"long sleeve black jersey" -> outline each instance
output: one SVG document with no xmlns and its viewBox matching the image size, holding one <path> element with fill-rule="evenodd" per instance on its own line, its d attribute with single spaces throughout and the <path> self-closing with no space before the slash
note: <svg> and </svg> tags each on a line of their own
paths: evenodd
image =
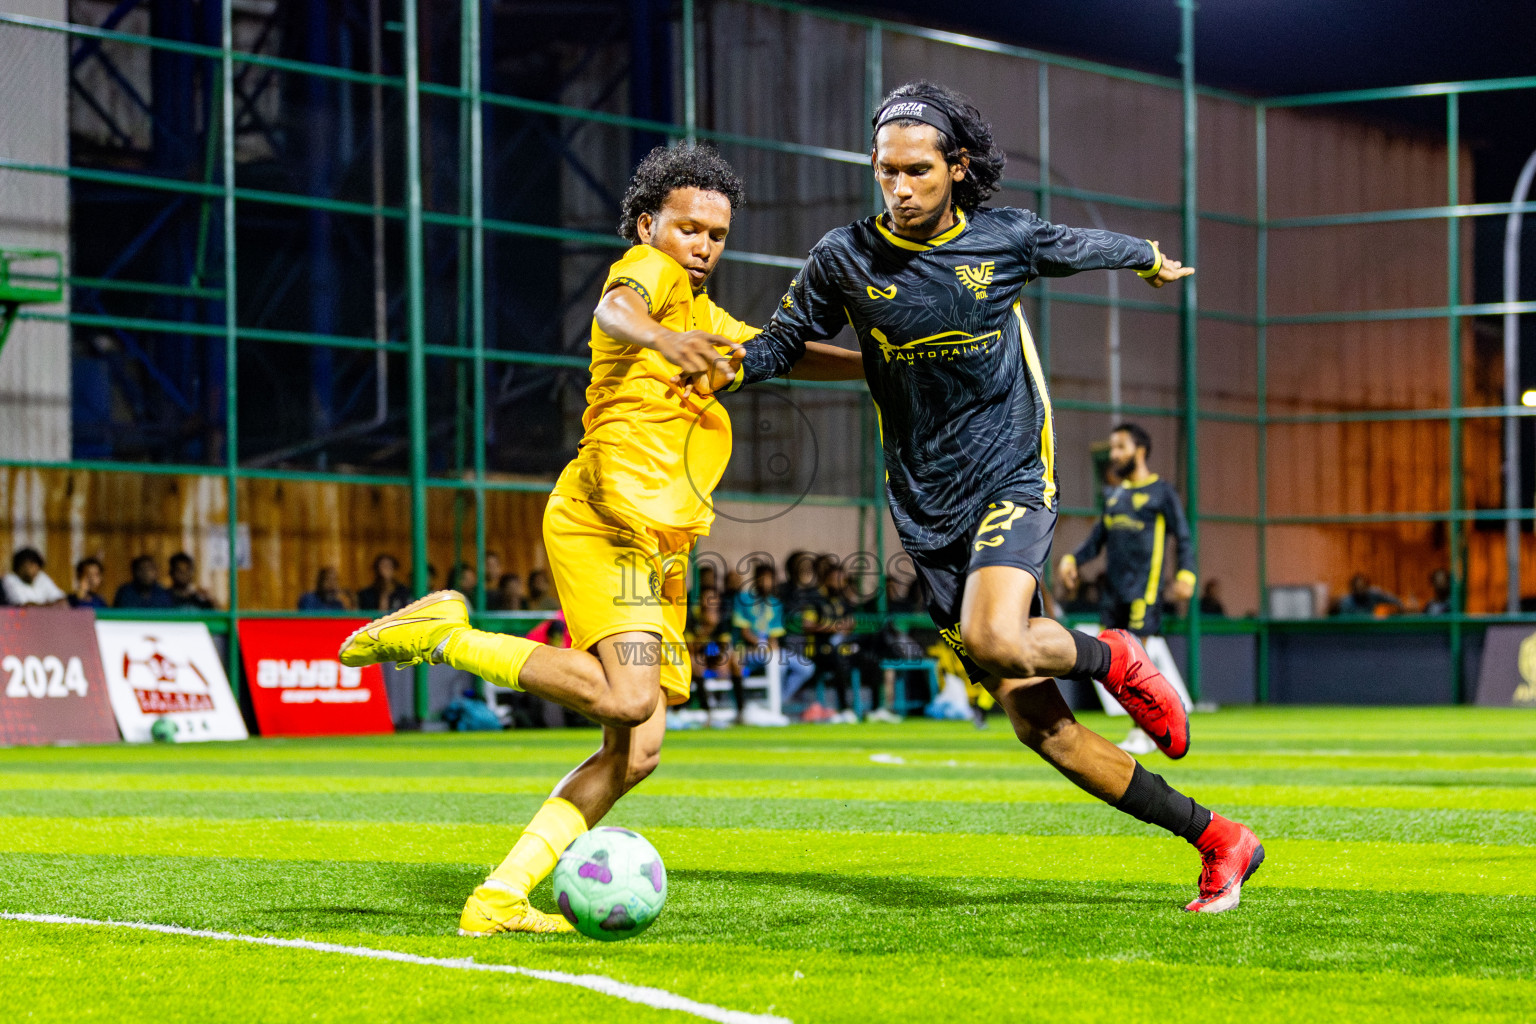
<svg viewBox="0 0 1536 1024">
<path fill-rule="evenodd" d="M 813 249 L 763 334 L 749 343 L 737 386 L 786 375 L 803 354 L 805 341 L 829 339 L 848 322 L 857 334 L 870 393 L 878 408 L 893 518 L 903 544 L 910 549 L 936 550 L 972 528 L 989 498 L 1002 495 L 1054 510 L 1057 490 L 1052 415 L 1044 373 L 1020 304 L 1020 290 L 1037 276 L 1059 277 L 1090 269 L 1151 268 L 1158 257 L 1150 242 L 1113 232 L 1052 225 L 1027 210 L 982 208 L 958 218 L 955 228 L 924 243 L 898 237 L 875 216 L 829 232 Z"/>
<path fill-rule="evenodd" d="M 1121 603 L 1141 602 L 1154 607 L 1160 598 L 1169 530 L 1177 541 L 1180 577 L 1187 573 L 1190 584 L 1195 582 L 1194 552 L 1189 542 L 1189 527 L 1178 493 L 1160 477 L 1154 476 L 1140 485 L 1119 485 L 1106 493 L 1103 512 L 1089 537 L 1072 556 L 1080 565 L 1107 548 L 1107 583 L 1110 598 Z"/>
</svg>

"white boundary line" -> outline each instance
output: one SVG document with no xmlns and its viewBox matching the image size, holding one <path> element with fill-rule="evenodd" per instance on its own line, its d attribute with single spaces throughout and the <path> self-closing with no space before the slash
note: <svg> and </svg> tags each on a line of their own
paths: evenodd
<svg viewBox="0 0 1536 1024">
<path fill-rule="evenodd" d="M 51 914 L 0 913 L 0 920 L 122 928 L 223 941 L 234 941 L 257 945 L 301 949 L 363 958 L 453 969 L 520 975 L 540 980 L 584 988 L 606 995 L 655 1008 L 685 1013 L 722 1024 L 793 1024 L 787 1018 L 736 1011 L 700 1002 L 657 988 L 627 984 L 601 975 L 581 975 L 498 964 L 481 964 L 469 959 L 449 959 L 421 956 L 392 950 L 324 943 L 307 940 L 247 935 L 151 923 L 98 920 Z"/>
</svg>

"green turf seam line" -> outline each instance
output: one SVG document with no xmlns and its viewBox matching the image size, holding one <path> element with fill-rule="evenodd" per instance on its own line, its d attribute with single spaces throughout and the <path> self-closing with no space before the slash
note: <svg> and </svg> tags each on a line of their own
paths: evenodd
<svg viewBox="0 0 1536 1024">
<path fill-rule="evenodd" d="M 654 987 L 631 985 L 600 975 L 581 975 L 498 964 L 481 964 L 469 959 L 448 959 L 422 956 L 391 950 L 264 936 L 255 936 L 151 923 L 98 920 L 59 915 L 0 912 L 0 919 L 33 923 L 125 928 L 181 936 L 323 952 L 362 958 L 453 969 L 518 975 L 555 983 L 585 988 L 601 994 L 663 1010 L 680 1012 L 723 1024 L 793 1024 L 787 1018 L 736 1011 L 697 1001 Z"/>
</svg>

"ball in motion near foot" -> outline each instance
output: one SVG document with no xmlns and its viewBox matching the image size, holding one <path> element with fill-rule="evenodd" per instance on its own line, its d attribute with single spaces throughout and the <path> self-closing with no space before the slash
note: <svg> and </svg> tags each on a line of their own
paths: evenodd
<svg viewBox="0 0 1536 1024">
<path fill-rule="evenodd" d="M 553 880 L 557 903 L 563 915 L 583 934 L 602 941 L 614 941 L 639 935 L 656 920 L 665 902 L 667 883 L 662 860 L 653 846 L 635 831 L 617 827 L 598 827 L 581 836 L 559 857 Z"/>
</svg>

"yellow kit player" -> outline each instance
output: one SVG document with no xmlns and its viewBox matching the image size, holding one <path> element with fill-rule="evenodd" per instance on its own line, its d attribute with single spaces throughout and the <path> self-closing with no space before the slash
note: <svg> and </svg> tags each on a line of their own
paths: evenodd
<svg viewBox="0 0 1536 1024">
<path fill-rule="evenodd" d="M 716 307 L 703 289 L 723 251 L 733 211 L 742 202 L 742 183 L 727 163 L 709 148 L 656 148 L 641 162 L 624 197 L 620 233 L 634 245 L 612 266 L 593 317 L 591 374 L 580 449 L 554 486 L 542 523 L 545 548 L 573 643 L 569 650 L 470 628 L 463 595 L 440 591 L 368 624 L 345 641 L 339 657 L 346 665 L 443 663 L 561 704 L 603 725 L 602 747 L 560 781 L 502 864 L 468 898 L 460 922 L 460 935 L 573 930 L 563 918 L 532 908 L 527 895 L 552 870 L 561 852 L 658 766 L 667 706 L 689 699 L 690 659 L 684 645 L 687 558 L 696 539 L 708 532 L 714 516 L 709 497 L 724 472 L 732 448 L 729 416 L 713 397 L 679 384 L 679 374 L 731 376 L 744 354 L 740 344 L 759 333 Z M 858 353 L 821 345 L 799 367 L 803 378 L 852 379 L 863 375 Z"/>
</svg>

